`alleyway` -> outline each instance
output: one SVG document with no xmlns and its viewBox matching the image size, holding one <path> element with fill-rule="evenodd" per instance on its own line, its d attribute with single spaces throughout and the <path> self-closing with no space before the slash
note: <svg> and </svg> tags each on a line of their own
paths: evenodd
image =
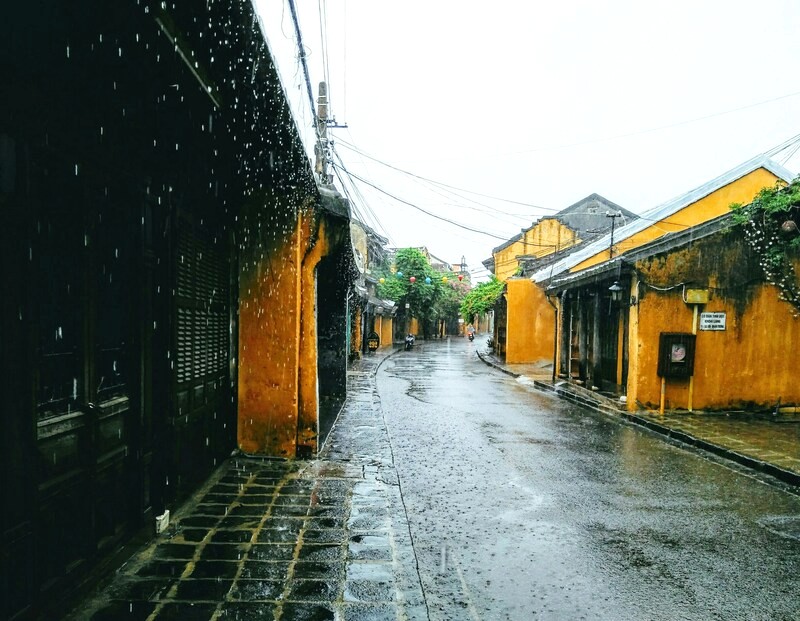
<svg viewBox="0 0 800 621">
<path fill-rule="evenodd" d="M 174 518 L 170 530 L 122 568 L 98 595 L 70 619 L 215 619 L 512 620 L 544 619 L 673 620 L 790 620 L 800 608 L 800 591 L 794 578 L 800 570 L 800 498 L 747 472 L 670 444 L 647 432 L 577 408 L 484 366 L 466 338 L 440 342 L 419 342 L 413 351 L 364 360 L 349 374 L 349 398 L 320 460 L 294 463 L 233 458 Z"/>
</svg>

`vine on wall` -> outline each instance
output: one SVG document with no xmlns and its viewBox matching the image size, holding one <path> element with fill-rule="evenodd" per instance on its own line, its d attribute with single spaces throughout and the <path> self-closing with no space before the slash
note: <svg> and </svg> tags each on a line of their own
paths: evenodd
<svg viewBox="0 0 800 621">
<path fill-rule="evenodd" d="M 775 285 L 779 290 L 779 297 L 792 305 L 794 317 L 800 317 L 800 286 L 795 269 L 795 263 L 800 253 L 800 228 L 797 224 L 800 220 L 800 176 L 788 185 L 783 184 L 761 190 L 752 202 L 746 205 L 736 204 L 731 205 L 734 221 L 738 225 L 742 227 L 746 241 L 759 257 L 759 263 L 768 283 Z"/>
</svg>

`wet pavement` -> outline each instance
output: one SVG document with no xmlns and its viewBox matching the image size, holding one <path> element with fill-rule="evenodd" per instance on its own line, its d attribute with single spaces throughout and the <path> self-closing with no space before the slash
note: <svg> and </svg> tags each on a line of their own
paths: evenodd
<svg viewBox="0 0 800 621">
<path fill-rule="evenodd" d="M 358 362 L 349 373 L 350 395 L 319 459 L 307 462 L 288 462 L 239 457 L 230 459 L 187 504 L 180 508 L 169 529 L 123 566 L 94 597 L 69 616 L 74 620 L 216 620 L 347 621 L 420 620 L 428 618 L 386 431 L 376 394 L 374 372 L 383 355 Z"/>
<path fill-rule="evenodd" d="M 795 620 L 800 609 L 800 501 L 795 488 L 697 449 L 670 442 L 646 429 L 572 403 L 534 387 L 534 383 L 491 371 L 476 356 L 475 347 L 458 338 L 448 343 L 424 343 L 413 352 L 389 358 L 378 373 L 378 386 L 401 487 L 431 620 L 491 619 L 614 620 Z"/>
<path fill-rule="evenodd" d="M 546 391 L 553 391 L 580 404 L 649 428 L 668 437 L 726 458 L 800 487 L 800 414 L 776 414 L 765 412 L 709 412 L 667 411 L 663 415 L 655 411 L 627 412 L 617 399 L 609 398 L 574 385 L 567 386 L 562 380 L 552 381 L 552 365 L 507 364 L 496 358 L 483 346 L 476 350 L 486 364 Z"/>
<path fill-rule="evenodd" d="M 693 620 L 794 621 L 800 608 L 800 498 L 794 488 L 702 451 L 667 442 L 649 430 L 575 404 L 538 388 L 537 380 L 494 372 L 475 355 L 479 340 L 456 339 L 419 343 L 411 352 L 384 352 L 356 363 L 348 374 L 348 399 L 318 460 L 289 462 L 233 457 L 174 516 L 170 528 L 133 557 L 68 620 L 353 620 L 376 621 L 576 620 L 641 621 Z"/>
</svg>

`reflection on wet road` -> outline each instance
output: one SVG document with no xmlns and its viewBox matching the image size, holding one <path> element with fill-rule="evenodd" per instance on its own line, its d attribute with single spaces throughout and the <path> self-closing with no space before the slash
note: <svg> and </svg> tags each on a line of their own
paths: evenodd
<svg viewBox="0 0 800 621">
<path fill-rule="evenodd" d="M 384 363 L 378 375 L 378 388 L 390 436 L 431 619 L 700 620 L 788 620 L 800 617 L 800 497 L 645 432 L 543 394 L 485 366 L 474 354 L 476 343 L 454 338 L 447 342 L 421 342 L 412 352 L 399 352 Z"/>
</svg>

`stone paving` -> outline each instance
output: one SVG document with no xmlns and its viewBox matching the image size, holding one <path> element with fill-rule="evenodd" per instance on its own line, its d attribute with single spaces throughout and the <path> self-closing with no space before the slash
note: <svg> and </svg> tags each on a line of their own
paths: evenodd
<svg viewBox="0 0 800 621">
<path fill-rule="evenodd" d="M 391 449 L 375 387 L 374 372 L 385 354 L 359 361 L 349 374 L 348 399 L 319 459 L 307 462 L 291 462 L 241 457 L 230 458 L 192 499 L 179 509 L 170 528 L 129 560 L 105 587 L 69 617 L 74 620 L 211 621 L 223 620 L 336 621 L 421 620 L 428 618 Z"/>
<path fill-rule="evenodd" d="M 719 447 L 796 474 L 800 478 L 800 418 L 792 415 L 779 415 L 728 413 L 691 413 L 687 412 L 667 413 L 660 415 L 656 412 L 638 412 L 637 415 L 653 422 Z"/>
</svg>

